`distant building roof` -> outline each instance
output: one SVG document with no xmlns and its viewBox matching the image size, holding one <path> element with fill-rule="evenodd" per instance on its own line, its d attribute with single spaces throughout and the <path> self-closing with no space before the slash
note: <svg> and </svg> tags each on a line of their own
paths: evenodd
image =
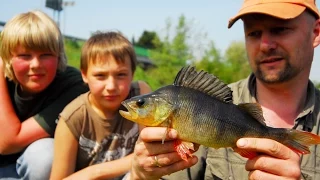
<svg viewBox="0 0 320 180">
<path fill-rule="evenodd" d="M 147 69 L 151 67 L 155 66 L 153 62 L 149 59 L 150 54 L 149 50 L 141 47 L 135 46 L 134 45 L 134 49 L 137 56 L 137 60 L 139 64 L 140 63 L 143 69 Z"/>
<path fill-rule="evenodd" d="M 134 45 L 134 49 L 137 55 L 147 57 L 149 57 L 149 50 L 141 47 L 135 46 Z"/>
</svg>

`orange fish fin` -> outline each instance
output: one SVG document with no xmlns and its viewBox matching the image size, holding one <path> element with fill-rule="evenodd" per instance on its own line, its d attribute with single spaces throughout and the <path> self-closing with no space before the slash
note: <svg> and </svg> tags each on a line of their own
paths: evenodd
<svg viewBox="0 0 320 180">
<path fill-rule="evenodd" d="M 283 142 L 283 144 L 284 144 L 296 152 L 300 153 L 301 154 L 308 154 L 310 153 L 309 146 L 311 145 L 320 144 L 320 136 L 317 135 L 309 132 L 291 129 L 288 130 L 289 137 L 287 141 Z"/>
<path fill-rule="evenodd" d="M 189 155 L 189 157 L 193 157 L 192 152 L 190 152 L 190 150 L 194 151 L 194 144 L 191 142 L 182 141 L 178 139 L 177 139 L 175 140 L 174 141 L 174 147 L 175 149 L 183 160 L 187 161 Z"/>
<path fill-rule="evenodd" d="M 242 149 L 240 149 L 235 147 L 232 149 L 243 157 L 250 159 L 251 159 L 257 156 L 257 153 L 254 151 L 250 151 Z"/>
</svg>

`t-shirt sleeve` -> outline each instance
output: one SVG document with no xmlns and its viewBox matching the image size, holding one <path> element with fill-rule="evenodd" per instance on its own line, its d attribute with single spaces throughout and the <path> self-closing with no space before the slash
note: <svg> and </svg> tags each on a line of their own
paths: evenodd
<svg viewBox="0 0 320 180">
<path fill-rule="evenodd" d="M 61 119 L 59 120 L 63 120 L 65 121 L 67 126 L 71 132 L 77 140 L 81 137 L 80 136 L 82 129 L 85 117 L 87 113 L 85 104 L 84 99 L 87 95 L 87 93 L 80 96 L 75 99 L 70 103 L 66 106 L 60 114 Z"/>
</svg>

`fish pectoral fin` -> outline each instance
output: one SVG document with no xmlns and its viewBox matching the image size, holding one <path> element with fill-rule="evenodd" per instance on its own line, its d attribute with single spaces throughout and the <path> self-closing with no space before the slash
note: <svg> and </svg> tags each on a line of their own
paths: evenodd
<svg viewBox="0 0 320 180">
<path fill-rule="evenodd" d="M 237 105 L 240 109 L 246 112 L 252 116 L 252 117 L 261 123 L 261 124 L 266 125 L 265 120 L 263 116 L 263 112 L 261 106 L 257 103 L 242 103 Z"/>
<path fill-rule="evenodd" d="M 257 153 L 254 151 L 252 151 L 241 149 L 235 147 L 232 149 L 243 157 L 250 159 L 251 159 L 257 156 Z"/>
<path fill-rule="evenodd" d="M 174 147 L 177 152 L 183 160 L 188 161 L 188 156 L 190 157 L 194 156 L 192 154 L 194 151 L 194 144 L 191 142 L 182 141 L 178 139 L 177 139 L 175 140 L 174 141 Z M 192 152 L 189 151 L 192 150 Z"/>
<path fill-rule="evenodd" d="M 164 142 L 170 130 L 169 127 L 167 127 L 165 132 L 162 138 L 162 144 L 164 144 Z"/>
</svg>

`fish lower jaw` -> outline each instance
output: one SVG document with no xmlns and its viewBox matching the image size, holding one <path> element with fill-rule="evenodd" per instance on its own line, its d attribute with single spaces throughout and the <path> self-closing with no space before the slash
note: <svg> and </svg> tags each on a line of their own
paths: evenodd
<svg viewBox="0 0 320 180">
<path fill-rule="evenodd" d="M 129 120 L 133 120 L 133 118 L 131 114 L 132 113 L 126 112 L 128 111 L 119 110 L 120 115 L 125 118 Z"/>
</svg>

